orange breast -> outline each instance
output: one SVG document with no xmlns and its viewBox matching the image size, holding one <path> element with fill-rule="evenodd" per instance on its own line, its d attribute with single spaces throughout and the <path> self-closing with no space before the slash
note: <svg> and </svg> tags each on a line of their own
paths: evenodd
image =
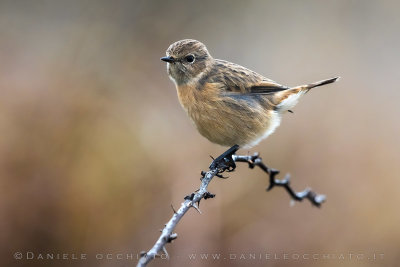
<svg viewBox="0 0 400 267">
<path fill-rule="evenodd" d="M 262 105 L 256 105 L 248 103 L 245 101 L 237 101 L 227 96 L 220 95 L 217 87 L 216 89 L 213 84 L 209 84 L 200 90 L 186 85 L 177 87 L 179 100 L 181 104 L 198 129 L 199 133 L 214 143 L 226 146 L 230 146 L 237 144 L 243 147 L 256 143 L 256 141 L 265 136 L 265 132 L 270 132 L 272 115 L 271 111 L 266 110 Z"/>
</svg>

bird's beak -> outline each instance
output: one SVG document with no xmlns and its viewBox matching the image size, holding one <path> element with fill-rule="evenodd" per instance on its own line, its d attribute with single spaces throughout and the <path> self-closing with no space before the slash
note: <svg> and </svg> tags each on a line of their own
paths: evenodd
<svg viewBox="0 0 400 267">
<path fill-rule="evenodd" d="M 171 63 L 175 62 L 175 59 L 172 57 L 168 56 L 166 57 L 162 57 L 161 60 L 166 62 Z"/>
</svg>

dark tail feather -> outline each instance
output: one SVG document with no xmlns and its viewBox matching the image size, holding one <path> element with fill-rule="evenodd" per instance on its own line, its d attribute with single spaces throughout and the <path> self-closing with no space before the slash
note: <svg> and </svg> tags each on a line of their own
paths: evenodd
<svg viewBox="0 0 400 267">
<path fill-rule="evenodd" d="M 274 98 L 275 103 L 277 103 L 277 107 L 283 109 L 281 108 L 288 110 L 295 106 L 297 103 L 299 97 L 305 93 L 306 93 L 311 89 L 315 87 L 321 86 L 332 83 L 338 80 L 341 77 L 334 77 L 336 78 L 332 78 L 320 81 L 306 85 L 303 85 L 295 87 L 279 92 L 275 93 Z M 289 101 L 284 102 L 288 97 L 293 96 L 294 94 L 294 97 Z"/>
<path fill-rule="evenodd" d="M 341 77 L 337 77 L 333 78 L 320 81 L 306 85 L 305 88 L 309 90 L 310 89 L 316 87 L 321 86 L 332 83 L 338 80 Z"/>
</svg>

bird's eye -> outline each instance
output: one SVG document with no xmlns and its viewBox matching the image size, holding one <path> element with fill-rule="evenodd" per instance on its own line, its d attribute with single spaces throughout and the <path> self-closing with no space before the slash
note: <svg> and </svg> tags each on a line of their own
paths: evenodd
<svg viewBox="0 0 400 267">
<path fill-rule="evenodd" d="M 189 63 L 193 63 L 195 59 L 196 58 L 192 55 L 189 55 L 185 57 L 185 61 Z"/>
</svg>

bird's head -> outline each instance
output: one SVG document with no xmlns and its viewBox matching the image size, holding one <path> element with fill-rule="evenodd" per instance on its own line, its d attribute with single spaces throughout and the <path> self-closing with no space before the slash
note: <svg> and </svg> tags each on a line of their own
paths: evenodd
<svg viewBox="0 0 400 267">
<path fill-rule="evenodd" d="M 178 85 L 189 83 L 194 80 L 212 63 L 213 59 L 209 53 L 205 45 L 198 41 L 190 39 L 186 39 L 184 40 L 178 41 L 170 45 L 166 52 L 166 57 L 162 57 L 161 60 L 167 62 L 168 73 L 171 79 Z"/>
</svg>

